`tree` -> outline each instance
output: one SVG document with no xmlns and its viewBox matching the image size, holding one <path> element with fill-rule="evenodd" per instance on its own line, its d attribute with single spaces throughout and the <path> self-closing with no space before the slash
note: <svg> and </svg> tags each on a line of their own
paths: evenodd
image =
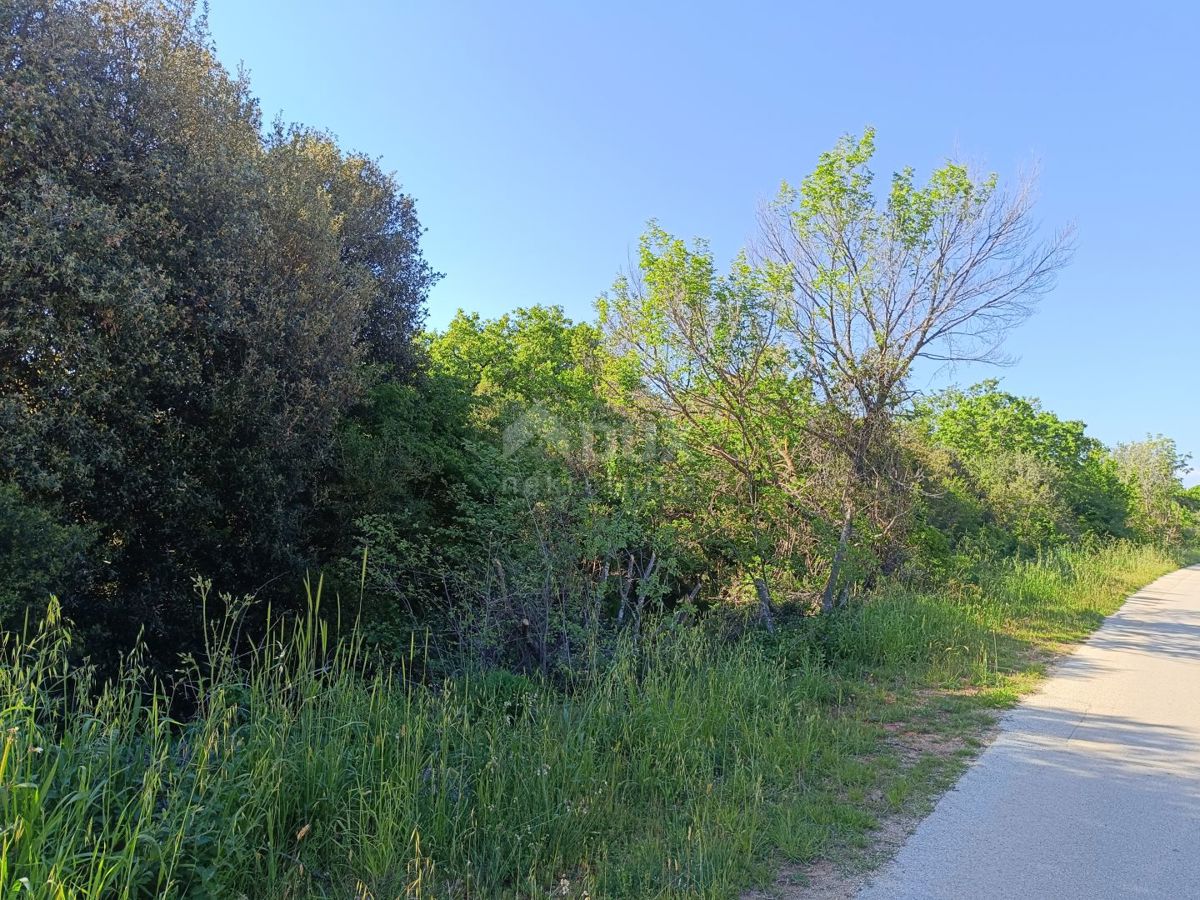
<svg viewBox="0 0 1200 900">
<path fill-rule="evenodd" d="M 380 384 L 342 429 L 339 478 L 331 500 L 352 516 L 357 546 L 347 547 L 344 567 L 357 585 L 365 570 L 367 626 L 373 637 L 394 643 L 396 631 L 419 624 L 440 629 L 471 664 L 503 664 L 549 672 L 577 669 L 613 625 L 637 630 L 650 605 L 662 599 L 675 574 L 669 527 L 656 515 L 662 495 L 654 431 L 641 429 L 607 395 L 603 376 L 610 362 L 594 325 L 570 322 L 559 307 L 532 307 L 490 320 L 460 312 L 443 332 L 425 336 L 426 374 L 413 385 Z"/>
<path fill-rule="evenodd" d="M 953 388 L 915 403 L 916 417 L 936 443 L 954 450 L 974 476 L 1007 530 L 1023 549 L 1037 549 L 1047 541 L 1064 540 L 1083 532 L 1103 536 L 1125 536 L 1129 494 L 1118 475 L 1116 464 L 1102 442 L 1088 435 L 1083 421 L 1062 419 L 1042 407 L 1039 400 L 1019 397 L 1000 390 L 998 381 L 989 380 L 965 390 Z M 1040 521 L 1038 527 L 1016 527 L 1012 512 L 1022 506 L 1026 523 Z"/>
<path fill-rule="evenodd" d="M 1162 435 L 1148 436 L 1145 440 L 1120 444 L 1113 451 L 1118 471 L 1133 496 L 1131 523 L 1133 530 L 1142 539 L 1166 544 L 1179 543 L 1188 523 L 1187 494 L 1180 478 L 1190 471 L 1189 457 L 1179 451 L 1174 440 Z"/>
<path fill-rule="evenodd" d="M 305 532 L 339 418 L 362 395 L 369 363 L 389 364 L 398 378 L 412 373 L 409 339 L 419 326 L 423 295 L 434 277 L 421 257 L 411 200 L 371 161 L 342 151 L 323 134 L 278 128 L 264 140 L 258 109 L 244 78 L 230 76 L 217 62 L 194 3 L 17 0 L 0 6 L 0 385 L 0 479 L 17 486 L 21 505 L 91 537 L 88 586 L 63 596 L 69 615 L 109 631 L 121 647 L 142 627 L 156 648 L 179 648 L 197 635 L 190 576 L 202 572 L 232 592 L 252 591 L 299 570 L 313 555 Z"/>
<path fill-rule="evenodd" d="M 310 280 L 357 313 L 352 338 L 366 361 L 387 366 L 393 376 L 402 381 L 418 367 L 414 344 L 424 320 L 426 295 L 440 277 L 424 258 L 419 243 L 423 230 L 417 217 L 414 198 L 401 192 L 393 177 L 380 168 L 378 162 L 359 154 L 344 152 L 329 133 L 299 126 L 285 127 L 277 122 L 267 136 L 264 162 L 268 183 L 287 200 L 276 200 L 283 217 L 278 223 L 282 231 L 296 230 L 299 242 L 319 236 L 298 226 L 305 217 L 321 223 L 320 240 L 336 235 L 336 243 L 330 244 L 329 267 Z M 303 260 L 294 257 L 284 261 L 285 270 L 295 275 Z M 355 297 L 355 303 L 346 303 L 344 297 Z"/>
<path fill-rule="evenodd" d="M 782 300 L 777 321 L 826 413 L 814 432 L 846 461 L 840 532 L 823 595 L 823 606 L 832 607 L 865 484 L 882 473 L 876 460 L 888 443 L 895 412 L 910 399 L 907 382 L 918 359 L 942 361 L 995 360 L 1005 333 L 1028 316 L 1069 256 L 1069 234 L 1064 231 L 1041 241 L 1033 217 L 1032 183 L 1025 179 L 1011 192 L 1000 190 L 997 176 L 975 177 L 965 165 L 952 161 L 933 171 L 926 185 L 918 187 L 911 167 L 894 174 L 886 199 L 876 198 L 869 164 L 875 149 L 873 129 L 858 139 L 845 137 L 796 188 L 784 183 L 776 200 L 763 210 L 756 258 Z"/>
<path fill-rule="evenodd" d="M 710 485 L 713 505 L 728 497 L 736 504 L 732 515 L 720 517 L 723 529 L 732 536 L 739 564 L 751 574 L 764 624 L 772 628 L 768 565 L 780 531 L 792 518 L 780 504 L 786 497 L 785 480 L 795 473 L 789 440 L 794 425 L 806 412 L 809 395 L 807 383 L 794 377 L 794 366 L 778 339 L 776 304 L 762 278 L 743 255 L 735 260 L 728 275 L 718 275 L 710 250 L 701 242 L 693 250 L 652 223 L 641 241 L 638 270 L 619 278 L 597 306 L 611 351 L 630 368 L 641 389 L 630 395 L 652 413 L 663 413 L 673 421 L 682 440 L 694 451 L 716 463 L 725 474 Z"/>
</svg>

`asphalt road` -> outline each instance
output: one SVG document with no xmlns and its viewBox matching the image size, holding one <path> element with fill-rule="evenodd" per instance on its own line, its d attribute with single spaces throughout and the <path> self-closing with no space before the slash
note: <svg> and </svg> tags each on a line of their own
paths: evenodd
<svg viewBox="0 0 1200 900">
<path fill-rule="evenodd" d="M 1077 652 L 1060 665 L 1040 690 L 1004 717 L 998 737 L 916 830 L 893 861 L 859 892 L 859 900 L 920 900 L 1116 898 L 1200 898 L 1200 570 L 1199 566 L 1166 575 L 1129 599 Z"/>
</svg>

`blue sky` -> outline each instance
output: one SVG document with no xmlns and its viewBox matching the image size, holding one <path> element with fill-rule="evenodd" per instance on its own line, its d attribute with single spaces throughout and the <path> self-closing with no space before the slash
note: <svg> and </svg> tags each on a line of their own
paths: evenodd
<svg viewBox="0 0 1200 900">
<path fill-rule="evenodd" d="M 559 304 L 580 319 L 628 259 L 648 218 L 681 235 L 707 237 L 720 256 L 729 257 L 753 235 L 755 207 L 785 179 L 799 180 L 840 134 L 878 128 L 877 176 L 910 163 L 923 173 L 954 152 L 1010 177 L 1035 163 L 1041 166 L 1039 216 L 1048 228 L 1073 222 L 1078 229 L 1076 258 L 1040 310 L 1007 344 L 1014 367 L 955 372 L 960 383 L 999 374 L 1008 390 L 1034 396 L 1065 417 L 1084 419 L 1099 438 L 1111 443 L 1163 431 L 1200 457 L 1200 418 L 1195 412 L 1200 380 L 1200 299 L 1191 267 L 1200 239 L 1200 76 L 1195 47 L 1200 10 L 1188 3 L 723 3 L 511 3 L 211 0 L 210 22 L 220 56 L 231 67 L 245 63 L 266 115 L 328 128 L 347 146 L 380 157 L 418 201 L 427 258 L 447 276 L 430 297 L 429 325 L 442 326 L 459 306 L 492 317 L 522 304 Z"/>
</svg>

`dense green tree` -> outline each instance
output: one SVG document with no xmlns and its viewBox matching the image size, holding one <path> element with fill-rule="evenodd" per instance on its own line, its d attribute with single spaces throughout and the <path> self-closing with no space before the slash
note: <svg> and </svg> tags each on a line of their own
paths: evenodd
<svg viewBox="0 0 1200 900">
<path fill-rule="evenodd" d="M 1132 495 L 1131 528 L 1143 540 L 1170 544 L 1179 542 L 1196 520 L 1189 503 L 1189 492 L 1182 487 L 1181 477 L 1189 471 L 1189 457 L 1180 452 L 1174 440 L 1162 435 L 1148 437 L 1144 440 L 1120 444 L 1113 450 L 1118 473 Z"/>
<path fill-rule="evenodd" d="M 34 620 L 44 609 L 41 603 L 31 604 L 30 598 L 45 600 L 54 592 L 66 593 L 86 588 L 90 568 L 89 561 L 94 548 L 94 535 L 84 526 L 66 524 L 50 510 L 29 504 L 15 485 L 0 483 L 0 572 L 4 573 L 0 585 L 0 621 L 17 624 L 28 610 Z"/>
<path fill-rule="evenodd" d="M 663 496 L 655 430 L 642 427 L 610 400 L 607 379 L 611 366 L 594 325 L 571 323 L 558 308 L 533 307 L 491 320 L 459 313 L 446 329 L 425 341 L 428 373 L 413 386 L 381 385 L 347 423 L 342 438 L 340 486 L 333 491 L 345 510 L 354 512 L 354 547 L 345 548 L 344 581 L 365 578 L 366 624 L 379 641 L 402 642 L 413 624 L 433 625 L 468 661 L 506 664 L 549 672 L 575 668 L 584 647 L 617 624 L 636 623 L 676 572 L 667 552 L 672 527 L 659 501 Z"/>
<path fill-rule="evenodd" d="M 68 614 L 121 633 L 144 627 L 159 646 L 180 645 L 195 632 L 188 586 L 193 573 L 204 573 L 232 592 L 251 591 L 296 571 L 309 554 L 305 534 L 313 493 L 339 416 L 362 392 L 364 362 L 386 363 L 401 377 L 411 368 L 410 338 L 419 326 L 421 301 L 433 277 L 420 255 L 412 203 L 372 161 L 343 153 L 323 134 L 278 128 L 264 139 L 257 107 L 243 78 L 231 76 L 215 61 L 203 23 L 191 4 L 16 0 L 0 7 L 0 329 L 0 478 L 15 485 L 25 508 L 40 510 L 63 529 L 83 529 L 94 541 L 86 560 L 90 587 L 65 592 Z"/>
<path fill-rule="evenodd" d="M 919 411 L 927 417 L 938 441 L 970 455 L 988 455 L 1000 452 L 1027 452 L 1051 464 L 1065 468 L 1076 468 L 1095 456 L 1102 448 L 1100 442 L 1086 435 L 1084 422 L 1063 419 L 1042 408 L 1039 400 L 1019 397 L 1000 390 L 999 382 L 993 379 L 982 382 L 966 390 L 951 388 L 918 404 Z"/>
<path fill-rule="evenodd" d="M 916 404 L 916 415 L 936 443 L 955 450 L 996 523 L 1023 549 L 1031 550 L 1087 534 L 1102 536 L 1125 536 L 1129 494 L 1118 475 L 1117 465 L 1102 443 L 1087 434 L 1084 422 L 1062 419 L 1042 407 L 1039 400 L 1019 397 L 1000 390 L 998 381 L 989 380 L 964 390 L 953 388 Z"/>
</svg>

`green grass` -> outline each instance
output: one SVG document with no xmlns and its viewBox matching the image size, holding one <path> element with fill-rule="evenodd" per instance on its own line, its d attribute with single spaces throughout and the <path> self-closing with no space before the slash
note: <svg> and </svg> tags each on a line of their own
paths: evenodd
<svg viewBox="0 0 1200 900">
<path fill-rule="evenodd" d="M 334 639 L 316 609 L 306 620 L 274 625 L 270 639 L 234 665 L 231 625 L 215 637 L 211 664 L 186 666 L 181 680 L 200 702 L 197 716 L 174 722 L 162 692 L 144 691 L 146 674 L 133 656 L 120 679 L 97 692 L 86 670 L 68 665 L 70 631 L 52 615 L 33 636 L 8 636 L 0 648 L 0 726 L 6 731 L 0 761 L 0 892 L 44 897 L 616 897 L 735 896 L 748 885 L 770 883 L 774 864 L 829 855 L 866 858 L 879 817 L 918 808 L 960 769 L 994 710 L 1024 691 L 1049 650 L 1085 635 L 1132 590 L 1177 565 L 1160 550 L 1123 545 L 1001 567 L 939 596 L 894 590 L 825 619 L 796 621 L 774 636 L 724 641 L 695 628 L 663 631 L 638 648 L 626 645 L 610 666 L 568 696 L 539 681 L 497 672 L 428 686 L 370 662 L 361 642 Z M 922 734 L 958 741 L 954 751 L 911 752 L 898 734 Z"/>
</svg>

